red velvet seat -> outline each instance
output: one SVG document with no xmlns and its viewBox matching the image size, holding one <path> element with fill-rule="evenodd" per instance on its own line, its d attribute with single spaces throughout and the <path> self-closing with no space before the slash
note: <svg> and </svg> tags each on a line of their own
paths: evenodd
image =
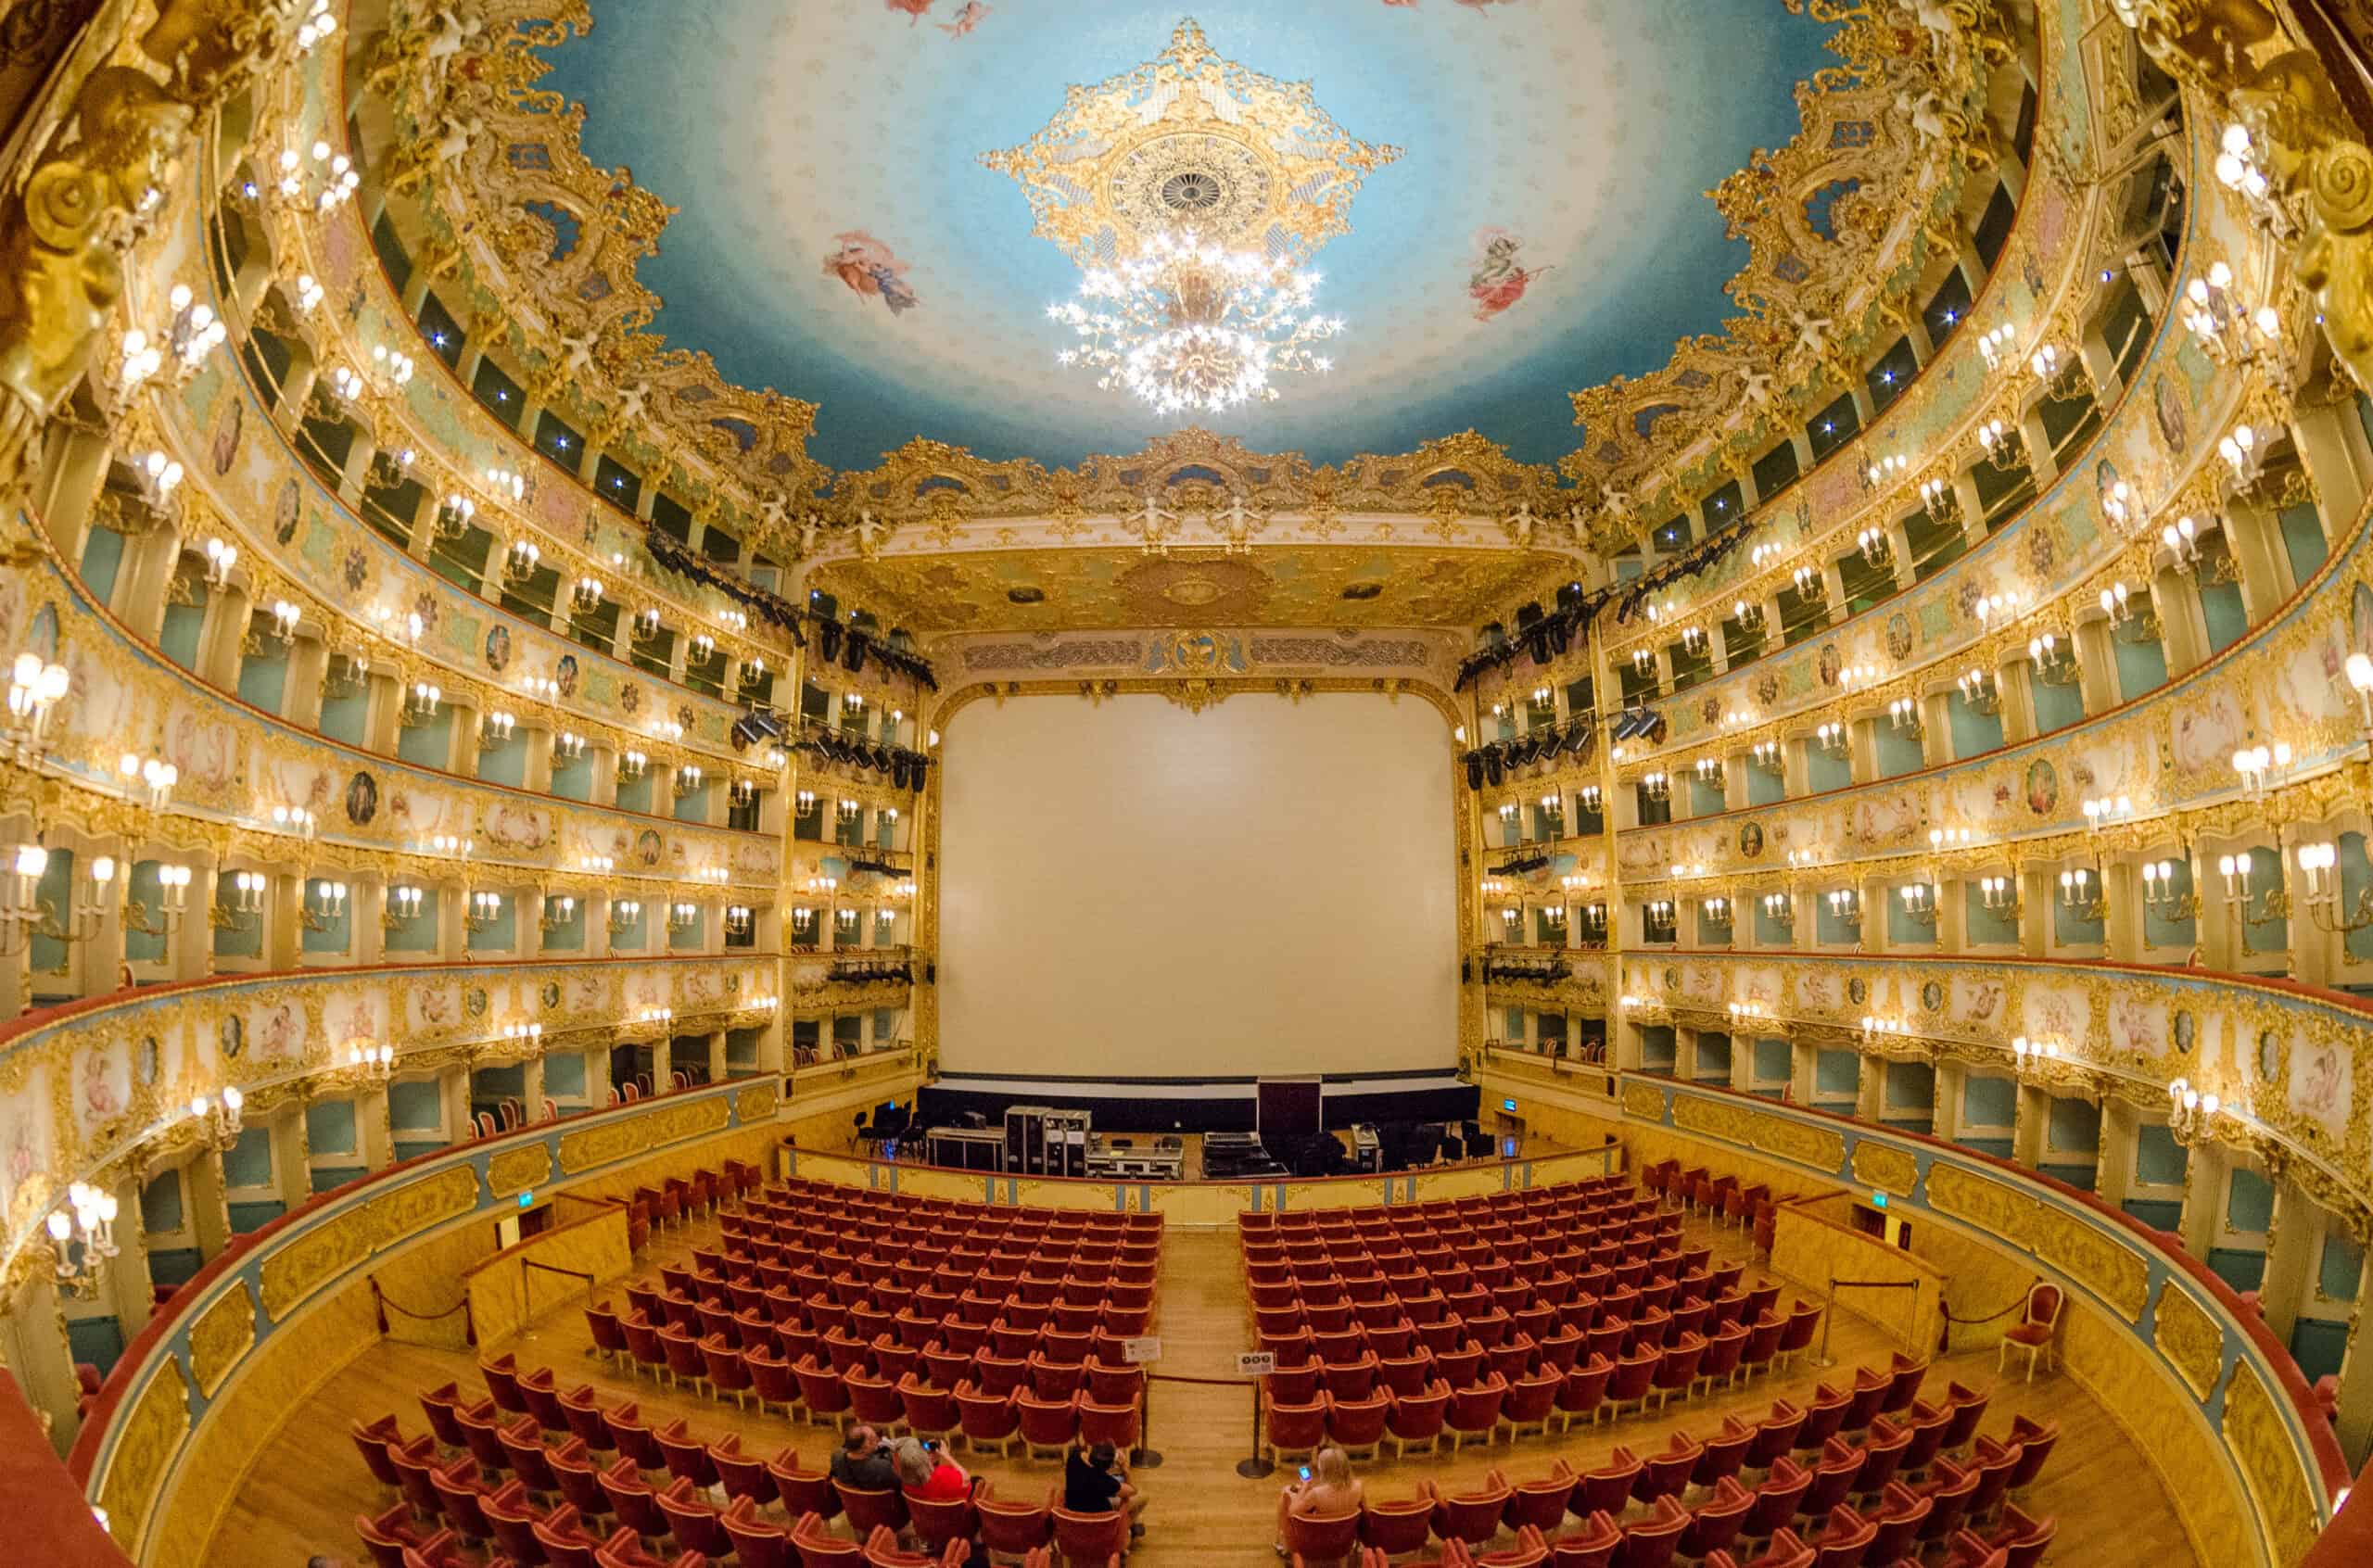
<svg viewBox="0 0 2373 1568">
<path fill-rule="evenodd" d="M 1624 1524 L 1624 1542 L 1615 1558 L 1616 1568 L 1667 1568 L 1683 1533 L 1690 1527 L 1691 1516 L 1671 1496 L 1658 1497 L 1649 1516 Z"/>
<path fill-rule="evenodd" d="M 998 1497 L 992 1486 L 984 1485 L 976 1489 L 972 1499 L 982 1544 L 993 1553 L 1025 1554 L 1045 1547 L 1053 1537 L 1052 1510 L 1060 1502 L 1060 1487 L 1050 1487 L 1045 1497 L 1034 1503 Z"/>
<path fill-rule="evenodd" d="M 1016 1391 L 1015 1397 L 1020 1430 L 1026 1452 L 1032 1457 L 1060 1457 L 1075 1440 L 1078 1427 L 1077 1397 L 1054 1400 L 1041 1399 L 1026 1388 Z"/>
<path fill-rule="evenodd" d="M 1448 1385 L 1437 1382 L 1417 1394 L 1391 1393 L 1387 1435 L 1397 1458 L 1404 1457 L 1410 1448 L 1422 1444 L 1429 1453 L 1438 1448 L 1453 1395 Z"/>
<path fill-rule="evenodd" d="M 841 1511 L 841 1501 L 827 1470 L 806 1471 L 801 1465 L 797 1452 L 785 1447 L 766 1462 L 769 1476 L 782 1503 L 786 1518 L 795 1522 L 809 1515 L 820 1522 L 837 1518 Z"/>
<path fill-rule="evenodd" d="M 1624 1535 L 1613 1517 L 1604 1511 L 1588 1514 L 1580 1526 L 1550 1541 L 1552 1568 L 1609 1568 L 1616 1552 L 1622 1549 Z"/>
<path fill-rule="evenodd" d="M 1457 1541 L 1472 1547 L 1491 1540 L 1500 1530 L 1504 1511 L 1513 1495 L 1493 1472 L 1479 1490 L 1444 1494 L 1430 1482 L 1425 1487 L 1433 1496 L 1433 1532 L 1446 1541 Z"/>
<path fill-rule="evenodd" d="M 1563 1460 L 1557 1460 L 1544 1476 L 1521 1478 L 1511 1484 L 1504 1473 L 1496 1469 L 1490 1473 L 1489 1481 L 1510 1493 L 1503 1517 L 1504 1526 L 1512 1530 L 1529 1525 L 1546 1532 L 1561 1528 L 1580 1478 Z"/>
<path fill-rule="evenodd" d="M 1755 1502 L 1755 1495 L 1727 1474 L 1715 1483 L 1710 1492 L 1691 1511 L 1691 1522 L 1677 1544 L 1679 1553 L 1699 1561 L 1717 1551 L 1726 1550 L 1738 1539 Z"/>
<path fill-rule="evenodd" d="M 1618 1444 L 1611 1450 L 1605 1464 L 1580 1473 L 1570 1510 L 1585 1517 L 1593 1512 L 1604 1512 L 1618 1518 L 1630 1505 L 1635 1486 L 1645 1466 L 1629 1448 Z"/>
<path fill-rule="evenodd" d="M 1642 1473 L 1635 1482 L 1632 1496 L 1642 1502 L 1652 1502 L 1661 1498 L 1679 1498 L 1688 1486 L 1704 1451 L 1703 1445 L 1684 1432 L 1675 1432 L 1664 1449 L 1651 1452 L 1643 1458 Z"/>
</svg>

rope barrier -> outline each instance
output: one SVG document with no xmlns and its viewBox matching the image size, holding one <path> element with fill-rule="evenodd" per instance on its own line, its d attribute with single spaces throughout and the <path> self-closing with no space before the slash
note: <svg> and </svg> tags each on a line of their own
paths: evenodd
<svg viewBox="0 0 2373 1568">
<path fill-rule="evenodd" d="M 590 1286 L 596 1283 L 596 1276 L 589 1271 L 566 1269 L 542 1263 L 533 1259 L 522 1259 L 523 1268 L 551 1272 L 583 1281 Z"/>
<path fill-rule="evenodd" d="M 1995 1312 L 1982 1316 L 1963 1317 L 1953 1312 L 1948 1305 L 1940 1305 L 1940 1311 L 1949 1323 L 1974 1324 L 1991 1321 L 2008 1315 L 2024 1306 L 2027 1298 L 2024 1295 L 2002 1309 Z"/>
<path fill-rule="evenodd" d="M 374 1277 L 370 1281 L 374 1299 L 383 1309 L 391 1309 L 402 1316 L 418 1321 L 438 1321 L 466 1309 L 468 1304 L 466 1296 L 442 1311 L 428 1313 L 414 1311 L 387 1296 Z"/>
</svg>

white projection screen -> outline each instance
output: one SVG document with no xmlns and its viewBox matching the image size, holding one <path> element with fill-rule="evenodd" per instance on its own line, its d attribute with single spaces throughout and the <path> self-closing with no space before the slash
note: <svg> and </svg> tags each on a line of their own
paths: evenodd
<svg viewBox="0 0 2373 1568">
<path fill-rule="evenodd" d="M 939 959 L 941 1057 L 945 1072 L 1128 1080 L 1445 1069 L 1455 1061 L 1458 985 L 1450 753 L 1442 717 L 1424 701 L 1363 694 L 1235 695 L 1198 714 L 1149 693 L 1089 704 L 1073 696 L 972 702 L 956 715 L 943 740 Z"/>
</svg>

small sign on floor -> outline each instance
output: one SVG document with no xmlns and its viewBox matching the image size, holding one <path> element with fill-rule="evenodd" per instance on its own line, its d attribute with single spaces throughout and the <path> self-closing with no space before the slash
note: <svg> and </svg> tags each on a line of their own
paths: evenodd
<svg viewBox="0 0 2373 1568">
<path fill-rule="evenodd" d="M 1162 1343 L 1159 1336 L 1148 1335 L 1128 1338 L 1121 1341 L 1123 1364 L 1145 1364 L 1159 1361 Z"/>
<path fill-rule="evenodd" d="M 1276 1363 L 1275 1352 L 1254 1351 L 1238 1353 L 1237 1357 L 1237 1372 L 1239 1376 L 1263 1376 L 1275 1372 Z"/>
</svg>

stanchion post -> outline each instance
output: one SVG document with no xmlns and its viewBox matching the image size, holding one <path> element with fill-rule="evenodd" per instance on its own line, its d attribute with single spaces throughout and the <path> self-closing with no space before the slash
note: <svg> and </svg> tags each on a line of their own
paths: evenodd
<svg viewBox="0 0 2373 1568">
<path fill-rule="evenodd" d="M 1137 1445 L 1130 1452 L 1129 1462 L 1133 1468 L 1158 1468 L 1163 1463 L 1163 1456 L 1150 1446 L 1150 1389 L 1155 1377 L 1149 1372 L 1146 1377 L 1140 1403 L 1140 1429 Z"/>
<path fill-rule="evenodd" d="M 1235 1466 L 1237 1474 L 1246 1478 L 1254 1479 L 1266 1477 L 1274 1472 L 1274 1465 L 1263 1456 L 1261 1446 L 1261 1423 L 1263 1397 L 1263 1379 L 1255 1378 L 1252 1383 L 1252 1443 L 1250 1456 Z"/>
<path fill-rule="evenodd" d="M 1830 1335 L 1834 1314 L 1837 1281 L 1833 1275 L 1828 1282 L 1822 1321 L 1821 1339 L 1815 1364 L 1818 1369 L 1825 1370 L 1834 1365 L 1830 1354 Z"/>
</svg>

